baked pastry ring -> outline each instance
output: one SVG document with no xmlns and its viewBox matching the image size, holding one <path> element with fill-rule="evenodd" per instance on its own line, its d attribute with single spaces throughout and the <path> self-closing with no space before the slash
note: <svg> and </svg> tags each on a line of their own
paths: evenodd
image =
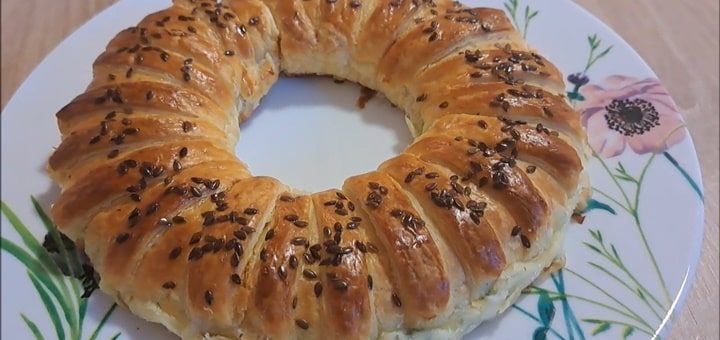
<svg viewBox="0 0 720 340">
<path fill-rule="evenodd" d="M 445 0 L 232 0 L 219 3 L 195 0 L 178 0 L 169 8 L 150 15 L 113 38 L 93 65 L 93 80 L 87 89 L 56 114 L 63 141 L 49 159 L 49 173 L 63 189 L 51 212 L 61 231 L 82 244 L 101 278 L 100 288 L 142 318 L 162 324 L 183 338 L 456 338 L 507 308 L 528 285 L 561 254 L 564 229 L 572 213 L 588 196 L 586 136 L 577 115 L 565 100 L 562 75 L 549 61 L 530 50 L 501 10 L 469 7 Z M 347 79 L 379 91 L 404 112 L 415 139 L 403 153 L 381 164 L 377 171 L 348 178 L 342 188 L 311 194 L 296 192 L 271 177 L 254 176 L 233 152 L 240 126 L 282 72 L 295 75 L 318 74 Z"/>
</svg>

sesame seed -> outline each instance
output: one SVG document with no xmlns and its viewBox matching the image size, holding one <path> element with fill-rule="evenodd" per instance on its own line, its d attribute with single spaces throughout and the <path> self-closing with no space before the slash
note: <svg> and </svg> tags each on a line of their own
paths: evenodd
<svg viewBox="0 0 720 340">
<path fill-rule="evenodd" d="M 182 250 L 182 248 L 178 246 L 178 247 L 173 248 L 169 254 L 169 259 L 171 259 L 171 260 L 176 258 L 181 254 Z"/>
<path fill-rule="evenodd" d="M 278 268 L 278 275 L 283 281 L 287 279 L 287 271 L 284 265 L 280 265 Z"/>
<path fill-rule="evenodd" d="M 158 202 L 152 202 L 146 209 L 146 216 L 152 215 L 154 213 L 159 209 L 160 205 Z"/>
<path fill-rule="evenodd" d="M 531 243 L 529 239 L 526 235 L 522 234 L 520 234 L 520 237 L 522 245 L 526 248 L 530 248 L 531 247 Z"/>
<path fill-rule="evenodd" d="M 212 305 L 214 299 L 213 294 L 211 290 L 207 290 L 204 295 L 204 298 L 206 302 L 208 305 Z"/>
<path fill-rule="evenodd" d="M 280 195 L 280 200 L 284 202 L 293 202 L 296 200 L 292 197 L 287 195 L 282 195 L 281 197 Z"/>
<path fill-rule="evenodd" d="M 314 286 L 314 293 L 316 297 L 318 297 L 322 294 L 323 288 L 322 284 L 320 282 L 316 282 Z"/>
<path fill-rule="evenodd" d="M 162 288 L 167 289 L 173 289 L 177 286 L 176 285 L 173 281 L 168 281 L 162 284 Z"/>
<path fill-rule="evenodd" d="M 303 276 L 308 279 L 311 280 L 313 280 L 317 278 L 317 273 L 314 271 L 310 269 L 304 269 L 303 272 Z"/>
<path fill-rule="evenodd" d="M 266 233 L 265 237 L 265 241 L 270 240 L 274 237 L 275 233 L 275 231 L 274 229 L 271 229 Z"/>
<path fill-rule="evenodd" d="M 118 149 L 114 149 L 108 153 L 107 158 L 111 158 L 110 159 L 117 157 L 119 155 L 119 151 Z"/>
<path fill-rule="evenodd" d="M 393 304 L 397 307 L 401 307 L 402 305 L 401 299 L 400 298 L 397 294 L 393 292 L 391 296 Z"/>
<path fill-rule="evenodd" d="M 554 114 L 550 109 L 549 107 L 545 106 L 541 109 L 543 109 L 544 114 L 548 116 L 549 117 L 553 117 L 554 115 Z"/>
<path fill-rule="evenodd" d="M 295 321 L 297 326 L 302 329 L 305 330 L 306 330 L 309 328 L 309 324 L 306 320 L 302 319 L 296 319 Z"/>
<path fill-rule="evenodd" d="M 128 233 L 122 233 L 116 236 L 115 242 L 118 244 L 121 244 L 128 240 L 130 238 L 130 234 Z"/>
<path fill-rule="evenodd" d="M 185 133 L 186 131 L 186 133 L 191 131 L 194 130 L 195 126 L 192 122 L 188 121 L 184 121 L 182 124 L 182 128 Z"/>
<path fill-rule="evenodd" d="M 241 284 L 241 280 L 240 276 L 236 273 L 233 273 L 230 277 L 231 281 L 236 284 L 239 285 Z"/>
</svg>

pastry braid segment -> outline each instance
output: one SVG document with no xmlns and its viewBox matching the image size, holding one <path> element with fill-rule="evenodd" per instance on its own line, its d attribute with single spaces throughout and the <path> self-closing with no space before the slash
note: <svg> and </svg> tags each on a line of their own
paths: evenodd
<svg viewBox="0 0 720 340">
<path fill-rule="evenodd" d="M 277 200 L 272 218 L 261 235 L 261 247 L 252 260 L 257 262 L 248 277 L 249 285 L 253 286 L 247 313 L 243 322 L 244 327 L 271 337 L 284 337 L 295 334 L 300 337 L 303 326 L 299 331 L 294 318 L 298 302 L 294 302 L 298 280 L 302 274 L 290 265 L 291 257 L 295 255 L 296 247 L 303 247 L 307 240 L 308 233 L 313 232 L 310 223 L 313 219 L 312 204 L 310 196 L 302 196 L 294 197 L 290 192 L 284 192 Z"/>
<path fill-rule="evenodd" d="M 388 273 L 395 290 L 391 296 L 393 304 L 403 312 L 406 326 L 415 327 L 425 321 L 433 319 L 445 313 L 450 301 L 450 283 L 438 247 L 428 232 L 423 221 L 410 200 L 396 182 L 388 175 L 378 172 L 373 172 L 348 178 L 343 187 L 349 198 L 355 202 L 363 202 L 360 206 L 368 217 L 379 244 L 383 265 L 394 270 Z"/>
<path fill-rule="evenodd" d="M 339 190 L 329 190 L 312 195 L 318 236 L 307 250 L 309 258 L 302 257 L 303 267 L 311 271 L 306 273 L 305 277 L 309 282 L 308 286 L 312 287 L 306 296 L 319 296 L 320 319 L 323 325 L 319 333 L 321 338 L 344 338 L 351 337 L 366 338 L 377 334 L 377 325 L 371 298 L 374 279 L 368 267 L 369 257 L 378 257 L 374 244 L 369 240 L 366 231 L 369 222 L 358 215 L 356 204 L 348 200 Z M 328 265 L 318 265 L 330 254 L 333 262 Z M 339 256 L 339 262 L 332 253 L 338 250 L 346 254 Z M 320 254 L 320 260 L 312 254 Z M 317 279 L 312 278 L 317 274 Z"/>
<path fill-rule="evenodd" d="M 498 236 L 483 214 L 488 202 L 473 200 L 477 197 L 472 194 L 472 189 L 458 180 L 459 176 L 447 172 L 447 170 L 408 154 L 404 154 L 384 162 L 378 170 L 388 174 L 408 192 L 418 203 L 420 208 L 428 218 L 438 234 L 442 236 L 464 269 L 470 291 L 470 297 L 472 301 L 485 294 L 506 264 L 505 255 Z M 424 172 L 407 181 L 409 175 L 418 169 L 424 169 Z"/>
<path fill-rule="evenodd" d="M 175 176 L 174 182 L 167 186 L 162 183 L 146 188 L 138 203 L 131 200 L 115 204 L 113 209 L 97 214 L 89 223 L 84 235 L 87 242 L 86 251 L 93 259 L 96 266 L 107 268 L 102 279 L 110 286 L 122 287 L 122 283 L 132 274 L 137 261 L 142 261 L 144 252 L 155 236 L 174 225 L 172 221 L 177 211 L 200 204 L 208 197 L 225 190 L 240 178 L 235 174 L 240 170 L 236 163 L 228 162 L 216 163 L 208 162 Z M 211 180 L 219 183 L 216 189 L 206 188 L 200 189 L 200 198 L 188 193 L 191 189 L 183 189 L 183 183 L 193 177 L 199 177 L 209 172 L 213 173 Z M 207 207 L 212 205 L 209 201 Z"/>
<path fill-rule="evenodd" d="M 516 160 L 521 160 L 530 164 L 524 168 L 529 174 L 539 167 L 548 172 L 565 190 L 570 191 L 577 187 L 580 179 L 579 174 L 582 167 L 582 161 L 573 145 L 559 136 L 546 129 L 542 124 L 515 124 L 508 120 L 499 119 L 495 117 L 480 117 L 472 115 L 455 114 L 445 116 L 439 119 L 423 134 L 422 138 L 442 135 L 454 138 L 460 137 L 460 142 L 466 142 L 466 154 L 482 153 L 489 149 L 511 152 L 512 148 L 517 148 Z"/>
</svg>

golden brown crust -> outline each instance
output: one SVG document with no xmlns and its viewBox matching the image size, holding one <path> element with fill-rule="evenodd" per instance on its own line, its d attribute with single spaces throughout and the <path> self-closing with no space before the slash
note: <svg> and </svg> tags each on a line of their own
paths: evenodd
<svg viewBox="0 0 720 340">
<path fill-rule="evenodd" d="M 530 170 L 540 168 L 547 172 L 566 190 L 570 191 L 577 187 L 579 179 L 579 174 L 582 169 L 582 161 L 573 146 L 560 137 L 553 134 L 541 124 L 524 124 L 512 125 L 507 121 L 500 120 L 494 117 L 479 117 L 472 115 L 465 115 L 457 114 L 445 116 L 439 119 L 424 133 L 422 137 L 429 137 L 435 135 L 443 135 L 455 138 L 460 137 L 471 143 L 477 144 L 482 143 L 497 150 L 497 145 L 504 142 L 517 148 L 517 155 L 515 159 L 531 163 Z M 518 138 L 514 139 L 512 130 L 516 131 Z M 449 134 L 451 130 L 455 135 Z"/>
<path fill-rule="evenodd" d="M 419 71 L 424 67 L 440 59 L 466 41 L 477 41 L 481 39 L 495 43 L 509 44 L 518 41 L 513 35 L 514 31 L 511 23 L 500 10 L 484 8 L 474 9 L 449 9 L 442 11 L 436 16 L 420 22 L 398 39 L 386 53 L 378 66 L 378 74 L 383 87 L 395 88 L 407 83 Z"/>
<path fill-rule="evenodd" d="M 442 314 L 449 300 L 450 294 L 450 287 L 437 246 L 426 229 L 423 221 L 410 200 L 398 184 L 388 175 L 378 172 L 373 172 L 362 175 L 348 178 L 343 187 L 349 198 L 356 202 L 364 202 L 359 206 L 367 215 L 384 262 L 394 270 L 389 275 L 395 288 L 393 300 L 397 308 L 402 308 L 406 324 L 412 327 Z M 372 189 L 377 185 L 377 189 Z"/>
<path fill-rule="evenodd" d="M 421 139 L 410 146 L 407 152 L 429 162 L 446 167 L 456 174 L 467 174 L 462 178 L 467 178 L 463 182 L 475 182 L 478 187 L 489 196 L 510 210 L 516 222 L 522 228 L 526 228 L 532 233 L 543 225 L 548 214 L 547 204 L 528 178 L 524 171 L 511 166 L 504 162 L 499 162 L 502 158 L 492 149 L 475 153 L 468 153 L 468 149 L 476 148 L 465 141 L 458 141 L 449 137 L 428 137 Z"/>
<path fill-rule="evenodd" d="M 162 324 L 183 338 L 256 339 L 410 338 L 458 338 L 471 327 L 505 309 L 558 253 L 564 226 L 587 190 L 585 133 L 576 114 L 565 100 L 563 77 L 551 63 L 528 48 L 501 10 L 469 7 L 446 0 L 227 0 L 221 3 L 199 0 L 176 0 L 170 8 L 149 15 L 114 37 L 93 65 L 94 76 L 90 86 L 56 114 L 63 140 L 48 161 L 48 172 L 63 189 L 51 211 L 58 228 L 84 246 L 101 279 L 100 287 L 137 315 Z M 381 164 L 378 170 L 346 179 L 342 189 L 300 195 L 270 177 L 253 177 L 233 153 L 241 122 L 248 117 L 281 72 L 296 74 L 325 74 L 348 79 L 380 91 L 405 112 L 416 140 L 400 155 Z"/>
<path fill-rule="evenodd" d="M 253 281 L 254 291 L 246 319 L 247 325 L 271 337 L 279 337 L 295 333 L 295 328 L 293 300 L 298 279 L 301 274 L 291 266 L 291 257 L 299 254 L 297 248 L 305 245 L 296 245 L 292 240 L 306 240 L 312 212 L 312 202 L 308 196 L 293 197 L 290 193 L 284 192 L 278 199 L 271 221 L 265 228 L 259 252 L 253 255 L 260 259 L 249 278 Z"/>
<path fill-rule="evenodd" d="M 318 266 L 317 273 L 321 287 L 328 287 L 320 293 L 322 300 L 322 315 L 326 321 L 323 327 L 324 336 L 330 338 L 345 338 L 349 337 L 366 338 L 371 334 L 374 322 L 370 297 L 369 276 L 366 257 L 374 255 L 368 253 L 367 240 L 364 231 L 363 219 L 355 213 L 356 205 L 350 201 L 342 198 L 335 189 L 314 194 L 313 200 L 318 238 L 317 244 L 327 242 L 338 245 L 341 250 L 350 248 L 350 252 L 342 256 L 338 267 L 333 263 L 329 266 Z M 333 288 L 341 285 L 341 289 Z M 318 253 L 323 254 L 322 248 Z M 346 283 L 348 288 L 343 288 Z"/>
<path fill-rule="evenodd" d="M 456 175 L 448 174 L 447 170 L 413 156 L 405 154 L 386 161 L 380 166 L 379 170 L 388 174 L 417 200 L 426 215 L 431 219 L 433 224 L 452 247 L 466 271 L 466 276 L 473 280 L 472 289 L 479 289 L 488 286 L 500 273 L 506 264 L 505 256 L 497 236 L 484 215 L 487 202 L 479 202 L 472 199 L 472 188 L 458 184 Z M 409 175 L 418 169 L 424 169 L 423 173 L 409 179 Z"/>
</svg>

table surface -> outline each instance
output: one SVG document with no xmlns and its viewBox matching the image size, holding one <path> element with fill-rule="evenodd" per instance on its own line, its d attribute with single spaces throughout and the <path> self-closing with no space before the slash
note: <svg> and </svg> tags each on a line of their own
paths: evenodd
<svg viewBox="0 0 720 340">
<path fill-rule="evenodd" d="M 633 46 L 655 71 L 683 111 L 696 146 L 702 169 L 706 200 L 705 237 L 696 281 L 683 309 L 670 331 L 670 339 L 718 339 L 719 330 L 718 257 L 718 87 L 718 30 L 718 0 L 675 1 L 639 0 L 627 1 L 575 0 L 609 25 Z M 62 1 L 40 0 L 3 0 L 2 5 L 2 96 L 1 103 L 3 108 L 21 83 L 44 57 L 67 36 L 83 23 L 117 0 L 71 0 Z"/>
</svg>

